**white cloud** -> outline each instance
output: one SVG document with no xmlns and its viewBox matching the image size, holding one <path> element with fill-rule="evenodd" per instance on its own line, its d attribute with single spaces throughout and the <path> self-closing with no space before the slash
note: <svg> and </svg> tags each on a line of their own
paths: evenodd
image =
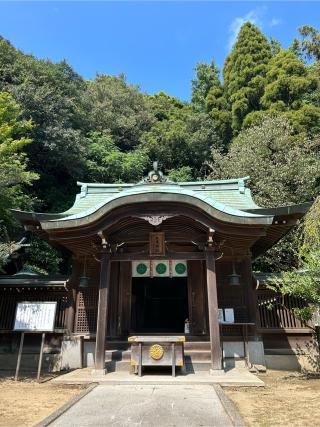
<svg viewBox="0 0 320 427">
<path fill-rule="evenodd" d="M 266 10 L 263 9 L 256 9 L 249 11 L 245 16 L 241 17 L 236 17 L 231 24 L 229 28 L 230 38 L 229 36 L 228 44 L 228 48 L 231 49 L 237 38 L 237 36 L 242 25 L 246 22 L 251 22 L 251 23 L 259 26 L 262 27 L 262 23 L 260 19 L 261 14 Z"/>
<path fill-rule="evenodd" d="M 269 24 L 272 28 L 273 27 L 279 25 L 281 23 L 281 19 L 273 18 L 272 19 Z"/>
</svg>

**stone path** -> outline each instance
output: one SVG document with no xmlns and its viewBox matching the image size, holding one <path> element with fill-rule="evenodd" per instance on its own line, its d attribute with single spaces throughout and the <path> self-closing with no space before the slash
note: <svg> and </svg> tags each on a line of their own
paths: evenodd
<svg viewBox="0 0 320 427">
<path fill-rule="evenodd" d="M 233 425 L 222 404 L 213 386 L 203 385 L 99 385 L 53 422 L 50 426 L 97 426 L 149 426 L 164 427 L 171 426 L 182 427 L 215 426 L 228 427 Z"/>
</svg>

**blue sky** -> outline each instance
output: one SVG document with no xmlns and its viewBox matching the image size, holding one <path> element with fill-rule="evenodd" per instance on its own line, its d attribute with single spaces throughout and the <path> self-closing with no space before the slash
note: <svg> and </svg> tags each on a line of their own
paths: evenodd
<svg viewBox="0 0 320 427">
<path fill-rule="evenodd" d="M 271 36 L 277 39 L 286 47 L 290 45 L 300 25 L 307 24 L 317 27 L 319 23 L 320 3 L 307 1 L 259 2 L 226 1 L 222 2 L 181 1 L 171 2 L 95 2 L 77 1 L 37 2 L 0 1 L 0 34 L 22 50 L 41 58 L 48 58 L 54 61 L 65 59 L 85 78 L 93 78 L 97 72 L 111 74 L 125 73 L 130 83 L 139 84 L 142 90 L 152 94 L 162 90 L 172 95 L 186 100 L 190 98 L 191 81 L 195 64 L 200 61 L 208 62 L 214 58 L 220 68 L 242 23 L 249 20 L 257 24 L 267 36 Z"/>
</svg>

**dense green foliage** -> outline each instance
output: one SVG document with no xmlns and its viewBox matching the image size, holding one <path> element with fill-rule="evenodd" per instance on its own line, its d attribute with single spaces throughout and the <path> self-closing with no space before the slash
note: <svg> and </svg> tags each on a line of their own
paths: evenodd
<svg viewBox="0 0 320 427">
<path fill-rule="evenodd" d="M 295 314 L 297 316 L 307 323 L 310 327 L 314 329 L 317 354 L 313 363 L 316 370 L 320 371 L 320 275 L 320 200 L 318 197 L 306 217 L 300 238 L 301 244 L 298 255 L 299 262 L 298 268 L 283 272 L 279 277 L 275 277 L 269 281 L 268 287 L 280 294 L 298 297 L 306 303 L 304 307 L 291 307 Z"/>
<path fill-rule="evenodd" d="M 26 187 L 39 177 L 33 172 L 28 171 L 28 160 L 25 153 L 26 148 L 32 141 L 29 137 L 33 126 L 31 121 L 22 119 L 22 112 L 20 108 L 9 93 L 1 91 L 0 96 L 0 221 L 8 228 L 12 228 L 12 218 L 9 213 L 9 208 L 30 208 L 32 204 L 32 198 L 28 193 Z"/>
<path fill-rule="evenodd" d="M 236 176 L 245 176 L 249 175 L 251 179 L 249 183 L 258 205 L 268 207 L 300 203 L 314 199 L 319 192 L 320 160 L 319 152 L 320 148 L 320 142 L 319 137 L 312 140 L 306 138 L 302 139 L 297 137 L 288 119 L 283 116 L 265 116 L 261 123 L 243 131 L 236 137 L 230 146 L 228 152 L 224 153 L 218 150 L 212 150 L 213 159 L 210 164 L 212 178 L 230 178 Z M 256 264 L 256 268 L 263 271 L 287 269 L 296 264 L 295 255 L 297 248 L 297 241 L 293 233 L 277 245 Z"/>
<path fill-rule="evenodd" d="M 77 190 L 75 181 L 116 182 L 137 182 L 150 170 L 153 160 L 158 160 L 161 168 L 173 181 L 186 181 L 209 178 L 232 178 L 251 175 L 250 185 L 257 203 L 265 207 L 312 200 L 318 195 L 320 179 L 319 150 L 320 100 L 319 32 L 312 27 L 302 26 L 291 47 L 285 50 L 275 39 L 268 40 L 254 24 L 244 23 L 236 41 L 223 66 L 223 80 L 215 63 L 198 63 L 195 67 L 195 76 L 191 83 L 191 102 L 184 102 L 163 92 L 151 96 L 140 91 L 139 87 L 127 83 L 124 76 L 97 75 L 95 79 L 86 81 L 65 62 L 53 63 L 48 60 L 39 60 L 16 49 L 7 41 L 0 38 L 0 218 L 10 235 L 9 241 L 0 240 L 5 245 L 20 237 L 23 232 L 12 219 L 9 208 L 32 209 L 40 211 L 60 211 L 70 206 Z M 257 264 L 258 268 L 271 270 L 286 269 L 297 264 L 297 233 L 293 232 L 288 238 L 277 246 Z M 35 259 L 28 250 L 26 263 L 44 271 L 56 272 L 61 258 L 56 252 L 48 257 L 46 249 L 33 242 Z"/>
</svg>

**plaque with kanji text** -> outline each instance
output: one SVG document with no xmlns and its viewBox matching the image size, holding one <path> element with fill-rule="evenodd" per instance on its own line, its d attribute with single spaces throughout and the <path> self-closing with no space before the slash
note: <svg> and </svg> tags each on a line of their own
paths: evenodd
<svg viewBox="0 0 320 427">
<path fill-rule="evenodd" d="M 165 236 L 164 232 L 153 232 L 149 233 L 149 254 L 153 256 L 164 256 L 165 254 Z"/>
</svg>

